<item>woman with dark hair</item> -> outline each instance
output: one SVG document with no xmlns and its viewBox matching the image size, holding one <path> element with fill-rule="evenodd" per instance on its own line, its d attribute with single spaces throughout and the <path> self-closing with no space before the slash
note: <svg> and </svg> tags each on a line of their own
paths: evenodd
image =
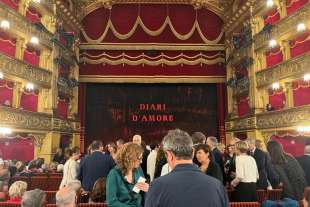
<svg viewBox="0 0 310 207">
<path fill-rule="evenodd" d="M 116 159 L 117 147 L 114 142 L 109 142 L 106 147 L 106 150 L 110 155 L 113 159 L 114 160 Z"/>
<path fill-rule="evenodd" d="M 235 163 L 236 158 L 235 149 L 235 145 L 233 144 L 229 144 L 226 149 L 225 155 L 224 158 L 224 163 L 225 181 L 229 184 L 235 177 L 236 168 Z"/>
<path fill-rule="evenodd" d="M 195 148 L 195 155 L 197 160 L 199 164 L 199 168 L 200 168 L 202 172 L 223 182 L 223 176 L 220 168 L 218 164 L 216 163 L 212 153 L 208 145 L 204 144 L 198 144 Z"/>
<path fill-rule="evenodd" d="M 77 162 L 80 156 L 80 149 L 77 147 L 75 147 L 72 149 L 67 150 L 68 156 L 70 156 L 70 157 L 66 162 L 63 168 L 63 178 L 62 180 L 59 188 L 65 187 L 66 185 L 72 181 L 77 180 L 79 165 Z"/>
<path fill-rule="evenodd" d="M 143 148 L 139 145 L 134 143 L 126 143 L 123 148 L 121 148 L 117 154 L 115 162 L 116 162 L 116 166 L 109 172 L 107 179 L 106 187 L 106 191 L 107 203 L 109 207 L 122 207 L 126 206 L 135 207 L 142 207 L 142 196 L 139 192 L 141 191 L 146 192 L 148 191 L 149 185 L 143 181 L 144 175 L 140 165 L 142 161 L 143 152 Z"/>
<path fill-rule="evenodd" d="M 291 198 L 298 201 L 302 199 L 303 197 L 304 188 L 306 187 L 306 183 L 305 176 L 303 170 L 297 161 L 294 157 L 284 152 L 282 146 L 279 142 L 275 141 L 269 141 L 267 144 L 267 149 L 270 155 L 272 163 L 274 167 L 276 172 L 279 176 L 281 182 L 283 186 L 283 197 Z"/>
</svg>

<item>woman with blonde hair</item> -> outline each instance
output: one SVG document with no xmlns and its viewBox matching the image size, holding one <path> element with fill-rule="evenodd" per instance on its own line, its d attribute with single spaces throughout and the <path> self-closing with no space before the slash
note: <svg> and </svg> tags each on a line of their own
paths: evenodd
<svg viewBox="0 0 310 207">
<path fill-rule="evenodd" d="M 27 183 L 23 181 L 16 181 L 10 186 L 9 191 L 9 195 L 10 199 L 6 202 L 15 203 L 21 203 L 22 197 L 24 193 L 27 189 Z"/>
<path fill-rule="evenodd" d="M 236 162 L 235 160 L 236 168 L 236 176 L 233 181 L 232 179 L 231 185 L 236 188 L 233 194 L 233 200 L 237 202 L 248 202 L 255 201 L 257 200 L 256 193 L 256 184 L 257 180 L 259 177 L 258 171 L 255 159 L 247 154 L 249 147 L 246 141 L 240 141 L 236 143 Z"/>
<path fill-rule="evenodd" d="M 108 207 L 123 207 L 127 206 L 136 207 L 142 207 L 142 196 L 139 192 L 141 191 L 146 192 L 148 191 L 149 185 L 143 181 L 145 181 L 143 172 L 140 166 L 142 160 L 143 150 L 139 145 L 132 143 L 126 143 L 123 148 L 120 149 L 116 156 L 116 165 L 110 172 L 107 178 L 106 191 L 107 201 Z"/>
</svg>

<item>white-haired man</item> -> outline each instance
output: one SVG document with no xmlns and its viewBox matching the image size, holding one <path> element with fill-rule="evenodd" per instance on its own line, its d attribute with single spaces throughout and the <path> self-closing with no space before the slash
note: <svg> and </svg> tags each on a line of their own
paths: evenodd
<svg viewBox="0 0 310 207">
<path fill-rule="evenodd" d="M 147 173 L 147 158 L 150 152 L 146 147 L 142 145 L 142 139 L 141 135 L 136 134 L 136 135 L 133 136 L 132 141 L 134 143 L 139 145 L 144 148 L 142 149 L 144 150 L 142 160 L 141 167 L 145 176 L 148 177 L 149 177 Z"/>
<path fill-rule="evenodd" d="M 56 203 L 57 207 L 76 207 L 76 193 L 75 189 L 68 187 L 62 187 L 56 194 Z"/>
</svg>

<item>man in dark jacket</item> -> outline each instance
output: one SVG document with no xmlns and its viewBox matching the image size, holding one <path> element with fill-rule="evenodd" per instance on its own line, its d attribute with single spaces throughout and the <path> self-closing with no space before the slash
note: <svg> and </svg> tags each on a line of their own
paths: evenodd
<svg viewBox="0 0 310 207">
<path fill-rule="evenodd" d="M 93 141 L 92 145 L 91 143 L 92 154 L 88 156 L 83 159 L 83 162 L 81 162 L 80 169 L 78 177 L 82 184 L 82 188 L 86 191 L 91 191 L 96 180 L 103 177 L 107 177 L 109 171 L 113 168 L 115 164 L 112 158 L 109 154 L 105 154 L 101 151 L 103 151 L 103 145 L 101 141 Z"/>
<path fill-rule="evenodd" d="M 307 186 L 310 186 L 310 145 L 306 145 L 305 148 L 305 154 L 303 156 L 299 157 L 296 158 L 299 163 L 303 169 L 304 171 L 307 183 Z"/>
<path fill-rule="evenodd" d="M 136 134 L 136 135 L 133 136 L 132 142 L 139 145 L 143 148 L 144 151 L 142 157 L 142 161 L 141 165 L 140 165 L 146 178 L 148 178 L 147 169 L 147 158 L 150 152 L 146 147 L 144 144 L 143 146 L 142 139 L 141 135 Z"/>
<path fill-rule="evenodd" d="M 193 143 L 191 137 L 184 131 L 178 129 L 174 130 L 170 130 L 163 140 L 163 148 L 166 154 L 168 163 L 170 168 L 173 169 L 169 174 L 156 179 L 152 183 L 146 196 L 145 207 L 187 207 L 191 206 L 198 207 L 228 207 L 229 205 L 227 194 L 224 187 L 221 182 L 216 179 L 202 173 L 198 167 L 192 163 L 193 153 Z"/>
<path fill-rule="evenodd" d="M 224 169 L 223 156 L 220 151 L 217 147 L 218 143 L 218 141 L 216 137 L 210 136 L 209 138 L 208 136 L 206 143 L 207 141 L 207 144 L 210 148 L 212 151 L 214 158 L 216 162 L 220 167 L 223 175 L 224 175 Z"/>
<path fill-rule="evenodd" d="M 257 140 L 253 139 L 248 139 L 247 141 L 249 145 L 249 155 L 250 155 L 255 159 L 257 166 L 259 174 L 259 178 L 256 184 L 257 188 L 258 189 L 262 189 L 266 190 L 268 186 L 268 180 L 269 180 L 272 186 L 275 187 L 279 184 L 279 178 L 276 174 L 272 166 L 268 153 L 258 148 L 257 149 L 255 144 Z"/>
</svg>

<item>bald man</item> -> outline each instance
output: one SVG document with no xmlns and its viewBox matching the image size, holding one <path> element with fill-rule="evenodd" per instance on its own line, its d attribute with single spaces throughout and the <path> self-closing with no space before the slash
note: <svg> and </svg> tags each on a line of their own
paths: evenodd
<svg viewBox="0 0 310 207">
<path fill-rule="evenodd" d="M 56 203 L 57 207 L 76 207 L 76 192 L 73 188 L 67 187 L 62 187 L 56 194 Z"/>
<path fill-rule="evenodd" d="M 132 142 L 141 146 L 141 148 L 142 146 L 144 151 L 143 153 L 143 157 L 141 165 L 141 167 L 146 178 L 148 178 L 149 177 L 147 173 L 147 158 L 150 152 L 150 151 L 146 149 L 146 147 L 142 145 L 142 139 L 141 135 L 136 134 L 136 135 L 133 136 L 132 141 Z"/>
</svg>

